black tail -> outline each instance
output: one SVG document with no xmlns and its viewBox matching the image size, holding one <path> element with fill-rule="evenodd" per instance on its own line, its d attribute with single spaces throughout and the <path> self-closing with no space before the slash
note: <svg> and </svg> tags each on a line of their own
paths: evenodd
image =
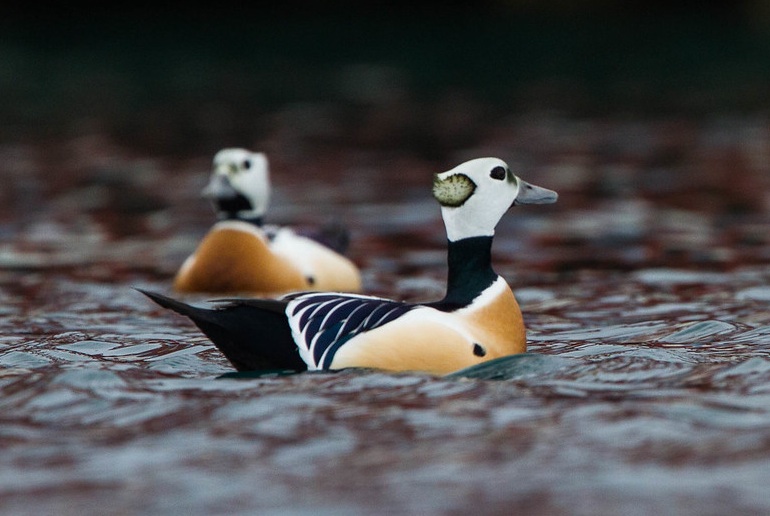
<svg viewBox="0 0 770 516">
<path fill-rule="evenodd" d="M 160 294 L 140 289 L 136 289 L 161 306 L 172 310 L 191 319 L 196 325 L 216 346 L 238 371 L 250 371 L 270 369 L 287 369 L 299 371 L 306 370 L 307 366 L 300 356 L 283 309 L 285 303 L 275 300 L 231 300 L 225 305 L 212 309 L 196 307 Z"/>
</svg>

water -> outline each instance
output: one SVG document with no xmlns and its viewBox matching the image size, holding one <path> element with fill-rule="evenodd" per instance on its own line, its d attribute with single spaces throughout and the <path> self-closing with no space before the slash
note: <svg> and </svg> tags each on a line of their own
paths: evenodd
<svg viewBox="0 0 770 516">
<path fill-rule="evenodd" d="M 6 302 L 0 356 L 0 431 L 4 450 L 0 458 L 0 506 L 5 513 L 280 513 L 299 514 L 466 513 L 482 507 L 485 513 L 502 514 L 514 507 L 552 513 L 648 514 L 653 511 L 695 514 L 762 513 L 770 506 L 765 486 L 770 469 L 770 310 L 757 285 L 767 283 L 770 271 L 752 267 L 720 274 L 725 283 L 718 290 L 680 289 L 667 283 L 681 276 L 696 285 L 711 283 L 709 274 L 648 269 L 631 276 L 623 273 L 590 273 L 571 281 L 519 289 L 530 330 L 530 351 L 500 379 L 437 378 L 428 375 L 349 371 L 240 379 L 217 379 L 232 368 L 186 320 L 159 310 L 125 284 L 68 281 L 66 277 L 41 275 L 25 289 L 38 290 L 42 302 L 33 308 L 20 301 Z M 136 280 L 131 283 L 162 289 L 162 281 Z"/>
<path fill-rule="evenodd" d="M 155 306 L 132 287 L 167 291 L 172 273 L 211 222 L 210 209 L 195 197 L 208 172 L 205 158 L 183 173 L 158 163 L 125 196 L 154 195 L 158 203 L 144 210 L 78 210 L 76 200 L 91 195 L 66 182 L 44 194 L 51 200 L 41 212 L 6 211 L 0 276 L 0 512 L 7 514 L 617 514 L 767 514 L 770 508 L 766 485 L 770 470 L 770 221 L 761 202 L 742 211 L 729 204 L 745 194 L 746 183 L 716 205 L 709 204 L 707 188 L 686 197 L 683 182 L 660 184 L 643 175 L 635 178 L 622 196 L 594 191 L 587 171 L 543 166 L 525 178 L 561 192 L 559 205 L 517 210 L 499 226 L 494 248 L 495 268 L 513 284 L 529 328 L 529 352 L 491 371 L 483 368 L 442 378 L 424 374 L 363 371 L 231 378 L 231 366 L 187 320 Z M 444 237 L 436 204 L 428 196 L 429 173 L 405 177 L 396 190 L 388 182 L 399 166 L 384 161 L 381 175 L 358 165 L 317 171 L 313 185 L 336 184 L 338 189 L 311 188 L 289 173 L 296 163 L 277 166 L 274 220 L 310 224 L 322 218 L 308 212 L 321 203 L 352 228 L 352 258 L 362 265 L 367 292 L 410 300 L 436 299 L 443 291 L 445 270 Z M 759 189 L 765 176 L 757 172 L 752 188 Z"/>
</svg>

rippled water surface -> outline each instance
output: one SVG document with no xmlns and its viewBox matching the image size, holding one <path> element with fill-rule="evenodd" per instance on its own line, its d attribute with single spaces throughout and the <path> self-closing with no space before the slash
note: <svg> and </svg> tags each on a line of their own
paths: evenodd
<svg viewBox="0 0 770 516">
<path fill-rule="evenodd" d="M 558 513 L 648 514 L 678 512 L 691 514 L 760 513 L 770 509 L 766 483 L 770 468 L 770 297 L 767 268 L 746 268 L 718 274 L 644 268 L 632 274 L 594 272 L 517 289 L 530 329 L 530 350 L 493 378 L 439 378 L 426 375 L 351 371 L 240 379 L 217 378 L 232 370 L 219 353 L 187 322 L 150 304 L 129 286 L 163 288 L 166 283 L 138 276 L 122 283 L 70 279 L 66 274 L 6 273 L 2 278 L 4 298 L 0 347 L 0 430 L 3 452 L 0 456 L 0 508 L 9 513 L 226 513 L 243 511 L 319 514 L 400 513 L 507 513 L 512 510 Z"/>
<path fill-rule="evenodd" d="M 767 514 L 770 510 L 770 255 L 770 222 L 762 193 L 767 161 L 729 192 L 713 195 L 715 185 L 732 173 L 729 167 L 710 172 L 710 182 L 654 181 L 652 167 L 611 175 L 626 182 L 617 189 L 596 190 L 603 167 L 580 171 L 574 155 L 554 165 L 533 154 L 526 179 L 561 192 L 557 206 L 516 208 L 499 226 L 494 246 L 495 268 L 513 284 L 529 328 L 529 353 L 490 367 L 443 377 L 363 371 L 232 378 L 230 365 L 187 320 L 156 307 L 132 287 L 167 291 L 173 272 L 213 220 L 210 209 L 196 196 L 208 173 L 208 156 L 185 165 L 122 158 L 118 185 L 89 180 L 38 191 L 25 173 L 12 176 L 0 265 L 0 512 L 10 514 L 640 514 Z M 317 167 L 309 183 L 289 173 L 300 164 L 287 159 L 276 164 L 273 221 L 310 225 L 330 215 L 351 227 L 351 256 L 362 268 L 367 292 L 410 300 L 433 300 L 442 294 L 445 277 L 445 236 L 428 184 L 437 164 L 382 159 L 380 169 L 343 156 L 330 171 Z M 45 197 L 47 210 L 32 214 L 22 206 Z M 555 137 L 552 128 L 527 148 L 540 148 Z M 503 149 L 521 157 L 523 146 Z"/>
</svg>

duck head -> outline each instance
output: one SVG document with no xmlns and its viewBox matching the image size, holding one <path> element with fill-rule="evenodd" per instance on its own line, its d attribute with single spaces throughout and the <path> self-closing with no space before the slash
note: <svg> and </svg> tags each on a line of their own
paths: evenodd
<svg viewBox="0 0 770 516">
<path fill-rule="evenodd" d="M 554 191 L 527 183 L 512 173 L 507 164 L 498 158 L 487 157 L 467 161 L 448 171 L 434 175 L 433 195 L 439 201 L 449 241 L 456 241 L 466 238 L 484 236 L 493 236 L 495 227 L 505 212 L 513 206 L 524 204 L 547 204 L 554 203 L 559 195 Z"/>
<path fill-rule="evenodd" d="M 261 220 L 268 207 L 270 194 L 270 185 L 268 163 L 266 156 L 262 153 L 251 152 L 245 149 L 237 148 L 227 148 L 219 151 L 213 158 L 213 168 L 209 183 L 202 191 L 202 195 L 211 201 L 220 218 L 227 219 Z"/>
</svg>

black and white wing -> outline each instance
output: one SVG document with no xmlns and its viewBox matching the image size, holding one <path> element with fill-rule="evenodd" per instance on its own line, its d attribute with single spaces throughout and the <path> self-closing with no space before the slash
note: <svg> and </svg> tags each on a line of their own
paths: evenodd
<svg viewBox="0 0 770 516">
<path fill-rule="evenodd" d="M 309 370 L 328 369 L 337 350 L 349 340 L 359 334 L 384 325 L 418 306 L 376 297 L 347 294 L 309 293 L 291 297 L 286 309 L 286 313 L 293 336 L 301 356 L 308 366 Z"/>
</svg>

